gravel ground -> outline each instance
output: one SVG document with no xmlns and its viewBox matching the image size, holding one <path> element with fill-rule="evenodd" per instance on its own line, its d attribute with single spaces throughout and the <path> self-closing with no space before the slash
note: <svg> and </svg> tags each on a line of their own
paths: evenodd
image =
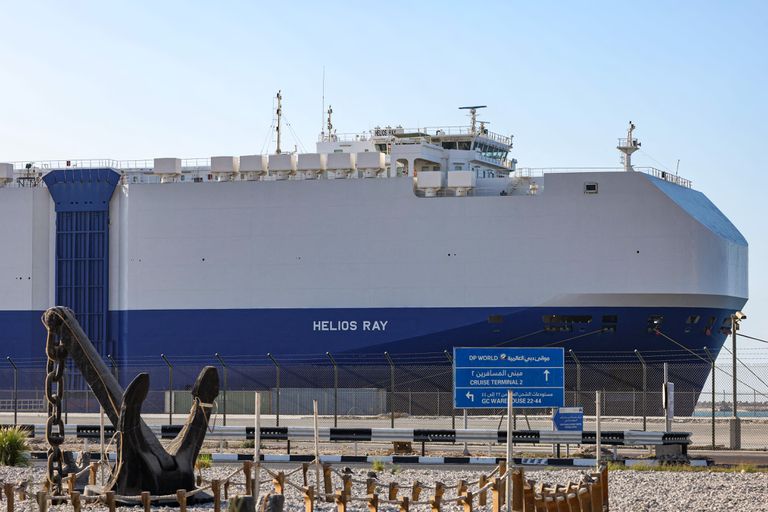
<svg viewBox="0 0 768 512">
<path fill-rule="evenodd" d="M 768 511 L 768 473 L 663 472 L 662 471 L 612 471 L 609 476 L 609 495 L 611 510 L 624 512 L 647 511 Z M 392 480 L 406 486 L 417 480 L 428 486 L 439 480 L 449 486 L 460 480 L 476 481 L 481 473 L 489 474 L 490 469 L 406 469 L 389 467 L 377 475 L 384 488 L 379 490 L 379 499 L 386 498 L 386 485 Z M 566 484 L 571 481 L 579 482 L 583 475 L 583 471 L 563 470 L 527 470 L 525 476 L 538 482 Z M 44 468 L 12 468 L 0 466 L 0 481 L 15 483 L 24 480 L 39 482 L 44 476 Z M 285 512 L 303 512 L 303 501 L 299 491 L 287 485 Z M 234 470 L 235 466 L 217 466 L 203 472 L 204 479 L 221 478 Z M 443 510 L 454 512 L 462 510 L 451 498 L 456 496 L 456 490 L 448 490 L 445 495 Z M 31 500 L 16 503 L 15 510 L 21 512 L 38 510 Z M 364 481 L 369 468 L 354 467 L 353 478 L 357 481 Z M 317 501 L 316 510 L 335 511 L 336 505 Z M 364 496 L 364 487 L 356 483 L 353 487 L 353 496 Z M 355 502 L 347 507 L 352 510 L 367 510 L 364 502 Z M 396 505 L 379 505 L 381 511 L 397 511 Z M 264 483 L 261 487 L 262 495 L 272 490 L 272 483 Z M 53 510 L 72 511 L 69 506 L 62 505 L 49 508 Z M 212 505 L 188 507 L 192 510 L 210 510 Z M 301 474 L 297 473 L 288 479 L 294 482 L 301 483 Z M 474 510 L 490 512 L 490 506 L 480 507 L 476 505 Z M 91 505 L 83 508 L 95 511 L 106 507 Z M 334 475 L 334 489 L 340 488 L 340 479 Z M 411 507 L 415 510 L 429 510 L 427 505 Z M 432 491 L 424 490 L 421 500 L 430 495 Z M 310 468 L 310 483 L 314 481 L 314 469 Z M 134 508 L 123 507 L 125 512 L 138 510 Z M 262 471 L 261 480 L 268 480 L 267 475 Z M 242 472 L 234 478 L 242 482 Z M 340 471 L 341 466 L 333 466 Z"/>
</svg>

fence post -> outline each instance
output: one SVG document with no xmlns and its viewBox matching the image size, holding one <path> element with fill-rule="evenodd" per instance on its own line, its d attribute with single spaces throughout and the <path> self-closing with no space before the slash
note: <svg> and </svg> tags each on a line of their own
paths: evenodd
<svg viewBox="0 0 768 512">
<path fill-rule="evenodd" d="M 707 346 L 703 347 L 705 352 L 710 360 L 711 364 L 712 394 L 711 413 L 711 447 L 714 451 L 715 447 L 716 439 L 715 422 L 716 418 L 715 397 L 715 375 L 716 371 L 715 364 L 715 360 L 712 356 Z"/>
<path fill-rule="evenodd" d="M 575 406 L 579 405 L 581 397 L 581 364 L 575 353 L 572 349 L 569 349 L 569 354 L 575 362 L 576 366 L 576 395 Z"/>
<path fill-rule="evenodd" d="M 227 399 L 228 377 L 228 369 L 226 363 L 218 352 L 213 355 L 220 363 L 223 369 L 223 425 L 226 426 L 227 424 Z"/>
<path fill-rule="evenodd" d="M 168 424 L 172 426 L 172 418 L 174 405 L 173 388 L 173 367 L 164 354 L 161 354 L 160 356 L 168 366 L 169 376 L 169 383 L 168 387 L 169 391 L 169 420 Z"/>
<path fill-rule="evenodd" d="M 647 421 L 647 366 L 645 360 L 637 349 L 633 351 L 640 361 L 642 368 L 642 380 L 643 392 L 642 397 L 643 419 L 643 431 L 646 431 Z"/>
<path fill-rule="evenodd" d="M 272 353 L 267 353 L 267 357 L 272 361 L 275 366 L 276 370 L 276 426 L 279 426 L 280 416 L 280 377 L 281 369 L 279 364 L 271 354 Z"/>
<path fill-rule="evenodd" d="M 601 415 L 601 393 L 598 389 L 596 392 L 596 400 L 595 404 L 596 408 L 596 413 L 595 417 L 596 423 L 595 435 L 596 449 L 596 466 L 599 470 L 600 466 L 601 454 L 601 421 L 600 423 Z"/>
<path fill-rule="evenodd" d="M 110 362 L 111 369 L 114 377 L 118 380 L 118 366 L 116 361 L 111 354 L 107 354 L 107 357 Z"/>
<path fill-rule="evenodd" d="M 732 355 L 733 389 L 733 416 L 730 427 L 730 449 L 741 449 L 741 431 L 740 420 L 737 413 L 738 404 L 737 391 L 737 332 L 740 326 L 740 322 L 747 318 L 740 310 L 731 315 Z"/>
<path fill-rule="evenodd" d="M 452 420 L 451 427 L 455 431 L 455 409 L 453 406 L 453 398 L 451 401 L 451 410 L 452 408 L 451 417 Z M 453 359 L 451 354 L 445 349 L 443 352 L 448 361 L 451 366 L 453 366 Z M 438 390 L 438 416 L 440 416 L 439 399 L 440 392 Z"/>
<path fill-rule="evenodd" d="M 18 405 L 17 394 L 17 375 L 18 369 L 13 361 L 10 356 L 7 356 L 6 359 L 13 368 L 13 396 L 14 418 L 14 427 L 17 426 Z"/>
<path fill-rule="evenodd" d="M 326 355 L 330 360 L 333 366 L 334 376 L 334 427 L 337 427 L 338 403 L 338 368 L 335 360 L 330 352 L 326 352 Z"/>
<path fill-rule="evenodd" d="M 388 352 L 385 351 L 384 354 L 390 366 L 390 404 L 391 428 L 394 428 L 394 421 L 395 417 L 394 406 L 394 397 L 395 375 L 395 368 L 394 363 L 390 356 Z"/>
</svg>

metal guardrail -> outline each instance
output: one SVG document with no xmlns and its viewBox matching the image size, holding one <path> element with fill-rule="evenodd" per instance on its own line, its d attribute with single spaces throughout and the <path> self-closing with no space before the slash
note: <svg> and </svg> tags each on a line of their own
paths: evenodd
<svg viewBox="0 0 768 512">
<path fill-rule="evenodd" d="M 507 432 L 491 429 L 418 429 L 396 428 L 346 428 L 320 427 L 318 436 L 322 442 L 391 442 L 395 441 L 453 443 L 460 442 L 507 443 Z M 601 431 L 601 444 L 617 446 L 675 445 L 691 445 L 691 434 L 687 432 L 629 431 Z M 595 444 L 597 434 L 593 431 L 516 430 L 513 434 L 513 441 L 517 444 Z M 261 440 L 292 441 L 310 441 L 314 439 L 314 431 L 312 427 L 291 426 L 287 427 L 261 427 Z M 207 439 L 231 439 L 254 440 L 254 427 L 231 426 L 216 426 L 207 435 Z M 65 425 L 65 435 L 73 435 L 80 439 L 99 439 L 99 425 Z M 172 439 L 181 431 L 182 425 L 149 425 L 151 431 L 163 439 Z M 32 438 L 37 433 L 45 431 L 45 425 L 27 425 Z M 105 426 L 105 437 L 111 437 L 115 430 L 113 426 Z"/>
</svg>

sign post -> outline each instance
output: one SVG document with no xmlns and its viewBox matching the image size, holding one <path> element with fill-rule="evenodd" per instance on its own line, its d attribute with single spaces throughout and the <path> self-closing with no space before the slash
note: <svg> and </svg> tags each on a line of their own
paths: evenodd
<svg viewBox="0 0 768 512">
<path fill-rule="evenodd" d="M 509 390 L 514 391 L 514 407 L 533 408 L 556 408 L 564 406 L 564 352 L 562 348 L 485 348 L 455 347 L 453 360 L 454 370 L 454 407 L 460 409 L 485 408 L 501 408 L 508 405 Z"/>
</svg>

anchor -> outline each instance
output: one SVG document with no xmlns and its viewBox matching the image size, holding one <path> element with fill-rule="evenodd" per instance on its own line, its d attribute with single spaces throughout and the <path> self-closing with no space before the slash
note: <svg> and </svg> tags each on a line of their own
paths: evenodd
<svg viewBox="0 0 768 512">
<path fill-rule="evenodd" d="M 180 431 L 165 449 L 141 417 L 141 407 L 148 394 L 150 381 L 148 373 L 139 373 L 124 391 L 85 333 L 71 310 L 64 307 L 52 307 L 45 312 L 42 320 L 48 332 L 47 351 L 49 360 L 46 387 L 59 405 L 64 388 L 51 392 L 56 379 L 61 380 L 66 356 L 71 358 L 90 387 L 116 432 L 117 459 L 110 479 L 103 490 L 113 490 L 117 495 L 134 496 L 148 490 L 152 495 L 171 495 L 181 488 L 190 491 L 196 489 L 194 465 L 204 440 L 213 404 L 219 390 L 219 377 L 215 367 L 207 366 L 202 369 L 191 390 L 193 401 L 189 415 Z M 63 424 L 60 419 L 60 411 L 53 402 L 49 402 L 49 420 L 46 432 L 49 438 L 49 482 L 57 489 L 61 490 L 62 464 L 63 455 L 58 447 L 64 439 Z M 55 419 L 52 410 L 58 413 L 59 419 Z M 51 433 L 58 426 L 58 433 Z"/>
</svg>

